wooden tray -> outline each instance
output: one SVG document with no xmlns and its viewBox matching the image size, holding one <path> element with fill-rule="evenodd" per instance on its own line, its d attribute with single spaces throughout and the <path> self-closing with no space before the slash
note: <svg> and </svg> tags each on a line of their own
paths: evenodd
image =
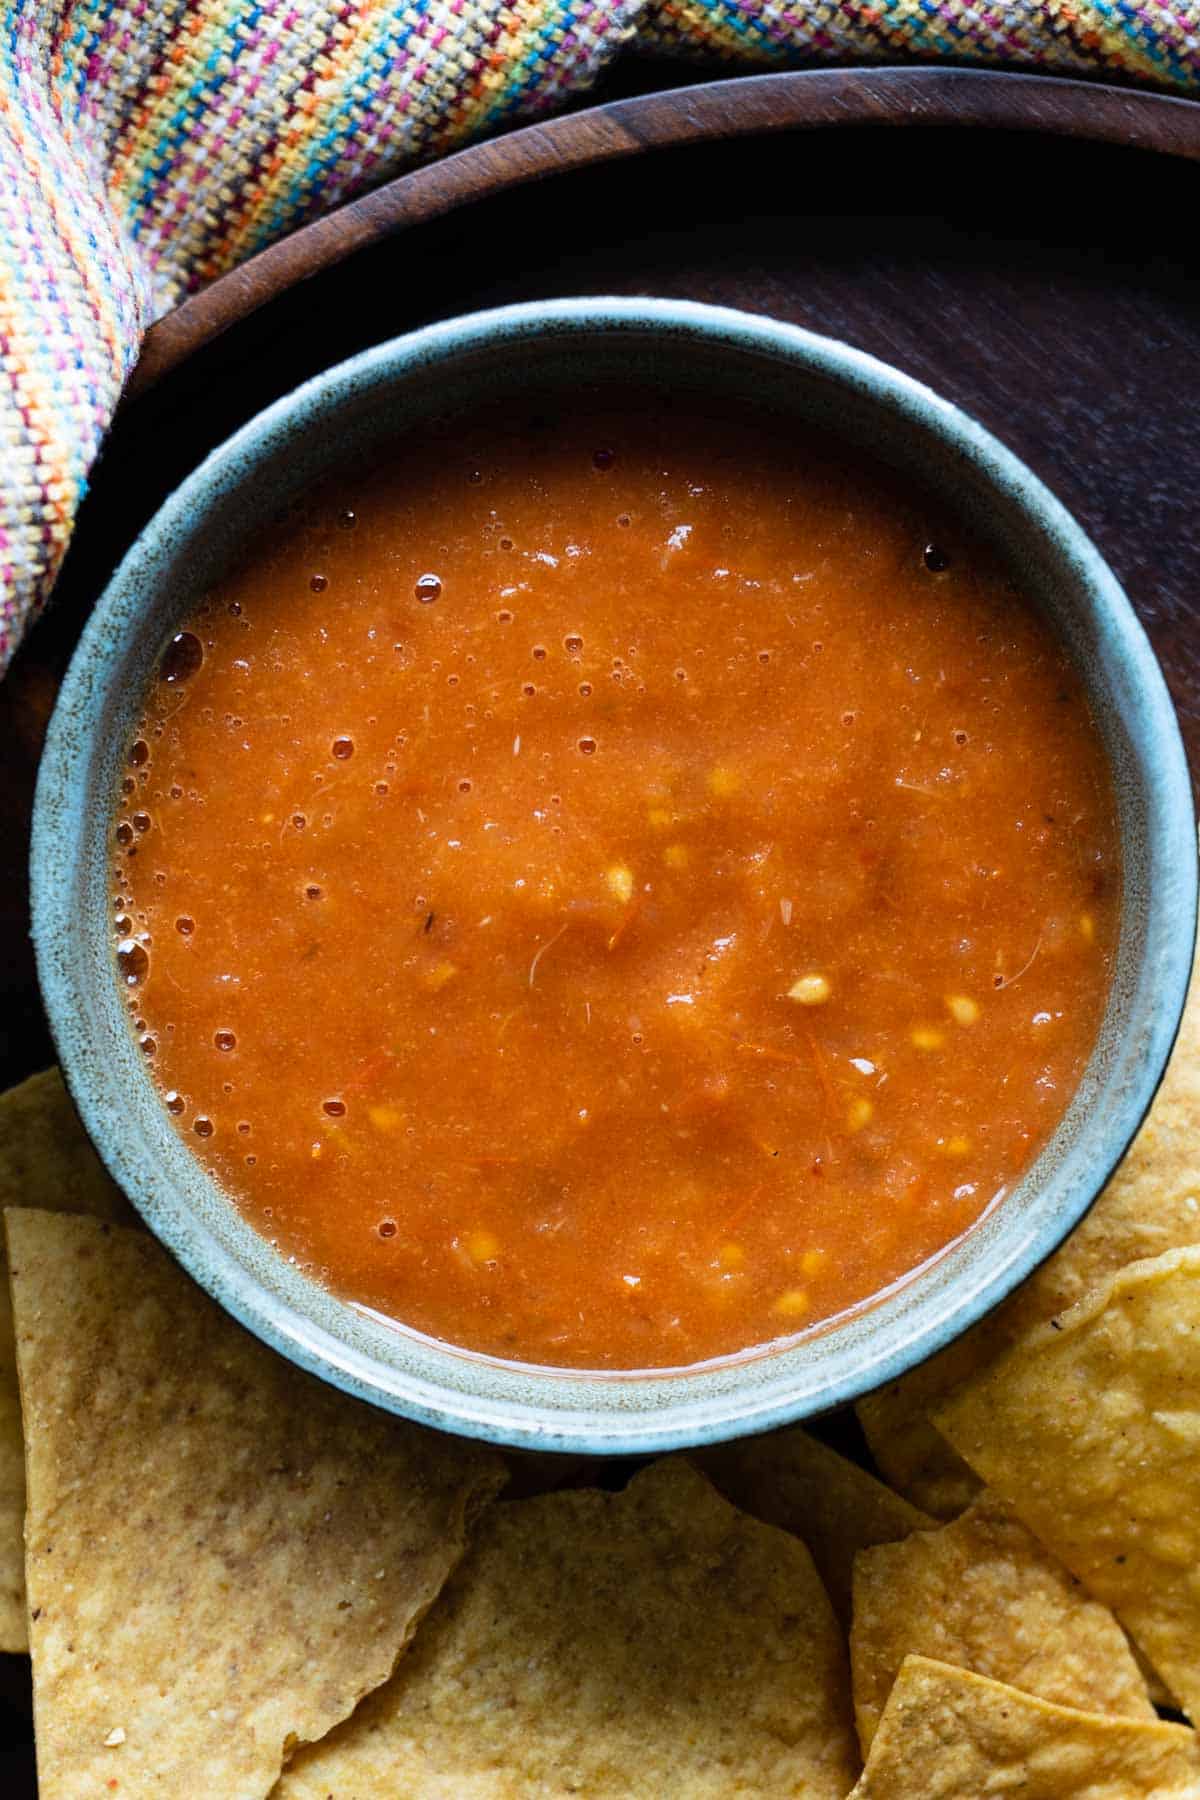
<svg viewBox="0 0 1200 1800">
<path fill-rule="evenodd" d="M 1200 771 L 1200 407 L 1200 258 L 1195 247 L 1200 104 L 1094 85 L 960 70 L 880 70 L 762 76 L 631 97 L 512 134 L 401 179 L 303 231 L 190 301 L 154 328 L 94 480 L 56 600 L 0 689 L 0 1079 L 6 1085 L 51 1060 L 26 937 L 25 867 L 33 781 L 44 722 L 79 626 L 112 567 L 162 498 L 215 442 L 298 381 L 363 347 L 440 317 L 523 298 L 590 293 L 687 295 L 772 314 L 854 342 L 928 382 L 987 424 L 1043 477 L 1090 530 L 1130 592 L 1168 672 L 1195 770 Z M 26 1664 L 0 1657 L 0 1794 L 19 1800 L 33 1793 Z"/>
</svg>

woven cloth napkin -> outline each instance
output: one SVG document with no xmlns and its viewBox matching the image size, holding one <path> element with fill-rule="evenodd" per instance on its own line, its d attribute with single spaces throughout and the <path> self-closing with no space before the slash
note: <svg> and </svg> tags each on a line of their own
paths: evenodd
<svg viewBox="0 0 1200 1800">
<path fill-rule="evenodd" d="M 50 593 L 96 453 L 148 325 L 180 299 L 313 216 L 413 163 L 433 158 L 515 120 L 550 111 L 589 86 L 623 45 L 636 44 L 753 67 L 938 58 L 1093 74 L 1185 90 L 1200 90 L 1200 0 L 1044 0 L 947 0 L 344 0 L 10 0 L 0 3 L 0 671 Z"/>
</svg>

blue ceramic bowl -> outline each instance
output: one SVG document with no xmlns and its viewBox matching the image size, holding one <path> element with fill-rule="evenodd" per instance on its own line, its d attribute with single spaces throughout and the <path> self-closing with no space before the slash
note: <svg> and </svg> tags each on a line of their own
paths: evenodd
<svg viewBox="0 0 1200 1800">
<path fill-rule="evenodd" d="M 1197 894 L 1196 840 L 1185 755 L 1162 676 L 1125 596 L 1095 548 L 1045 487 L 988 433 L 926 388 L 854 349 L 763 318 L 673 301 L 588 299 L 509 308 L 442 324 L 370 351 L 321 376 L 261 414 L 206 460 L 151 521 L 97 605 L 79 644 L 51 723 L 37 794 L 32 861 L 34 931 L 44 998 L 70 1090 L 99 1153 L 161 1241 L 232 1314 L 284 1355 L 352 1394 L 438 1427 L 514 1446 L 593 1453 L 636 1453 L 699 1445 L 811 1416 L 898 1376 L 979 1319 L 1056 1247 L 1084 1213 L 1126 1149 L 1157 1087 L 1179 1022 L 1192 956 Z M 1116 780 L 1124 861 L 1122 918 L 1115 977 L 1098 1045 L 1064 1121 L 1007 1201 L 947 1253 L 866 1309 L 789 1344 L 678 1372 L 580 1374 L 492 1361 L 387 1325 L 317 1286 L 267 1247 L 175 1133 L 133 1042 L 114 972 L 110 916 L 111 816 L 125 748 L 158 657 L 180 622 L 269 516 L 318 476 L 424 418 L 536 385 L 566 393 L 609 379 L 732 397 L 834 433 L 922 481 L 998 546 L 1019 582 L 1052 619 L 1083 673 Z"/>
</svg>

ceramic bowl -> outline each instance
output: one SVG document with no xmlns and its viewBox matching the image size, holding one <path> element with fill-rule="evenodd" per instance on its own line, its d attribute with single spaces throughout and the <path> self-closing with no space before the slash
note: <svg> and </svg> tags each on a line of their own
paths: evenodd
<svg viewBox="0 0 1200 1800">
<path fill-rule="evenodd" d="M 983 428 L 923 386 L 851 347 L 763 318 L 673 301 L 588 299 L 507 308 L 441 324 L 371 350 L 319 377 L 262 413 L 208 458 L 161 509 L 130 552 L 88 621 L 53 715 L 38 786 L 32 860 L 34 931 L 44 997 L 69 1087 L 98 1152 L 160 1240 L 222 1305 L 279 1352 L 353 1395 L 440 1428 L 519 1447 L 594 1453 L 643 1453 L 704 1444 L 817 1414 L 898 1376 L 978 1320 L 1062 1241 L 1086 1210 L 1128 1146 L 1159 1082 L 1180 1018 L 1192 956 L 1197 890 L 1196 839 L 1185 754 L 1162 676 L 1125 595 L 1090 541 L 1042 483 Z M 268 517 L 320 475 L 424 418 L 536 386 L 573 394 L 582 383 L 633 382 L 734 398 L 833 433 L 921 481 L 997 546 L 1022 587 L 1049 615 L 1082 672 L 1115 779 L 1123 857 L 1122 917 L 1113 986 L 1096 1049 L 1060 1127 L 1015 1190 L 961 1241 L 883 1298 L 803 1339 L 695 1368 L 647 1373 L 566 1372 L 490 1360 L 389 1325 L 334 1297 L 287 1263 L 250 1227 L 174 1131 L 135 1046 L 115 976 L 110 918 L 111 817 L 125 747 L 158 657 L 181 621 Z"/>
</svg>

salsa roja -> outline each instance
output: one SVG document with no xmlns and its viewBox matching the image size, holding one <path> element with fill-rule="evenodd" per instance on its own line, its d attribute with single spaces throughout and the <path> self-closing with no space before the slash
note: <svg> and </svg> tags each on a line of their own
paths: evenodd
<svg viewBox="0 0 1200 1800">
<path fill-rule="evenodd" d="M 692 403 L 635 395 L 476 415 L 430 427 L 276 519 L 169 645 L 129 755 L 114 820 L 116 960 L 136 1033 L 180 1133 L 277 1249 L 337 1292 L 401 1325 L 501 1358 L 600 1369 L 688 1365 L 807 1330 L 880 1294 L 962 1235 L 1015 1184 L 1062 1115 L 1092 1050 L 1115 953 L 1120 884 L 1113 790 L 1079 676 L 1048 627 L 982 545 L 926 496 L 825 439 Z"/>
</svg>

